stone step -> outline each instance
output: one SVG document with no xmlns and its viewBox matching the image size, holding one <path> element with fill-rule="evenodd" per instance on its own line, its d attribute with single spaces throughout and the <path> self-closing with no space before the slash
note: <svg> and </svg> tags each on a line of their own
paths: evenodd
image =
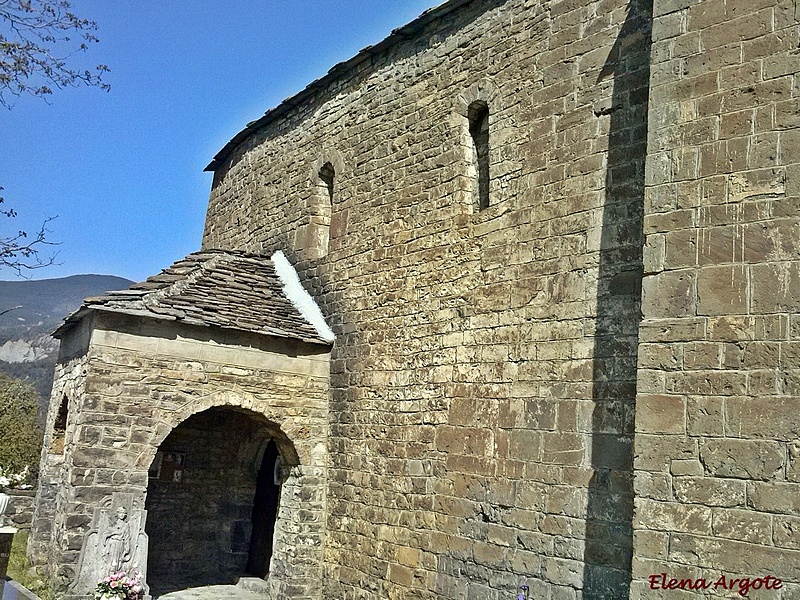
<svg viewBox="0 0 800 600">
<path fill-rule="evenodd" d="M 226 599 L 233 600 L 268 600 L 269 596 L 264 593 L 255 592 L 232 585 L 211 585 L 172 592 L 158 597 L 158 600 L 219 600 Z"/>
<path fill-rule="evenodd" d="M 237 587 L 249 591 L 261 594 L 265 597 L 269 597 L 269 585 L 265 580 L 255 577 L 240 577 L 237 583 Z"/>
</svg>

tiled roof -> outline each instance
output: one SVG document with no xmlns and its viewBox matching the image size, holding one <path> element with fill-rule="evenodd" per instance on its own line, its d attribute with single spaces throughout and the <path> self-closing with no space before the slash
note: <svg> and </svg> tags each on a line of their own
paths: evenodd
<svg viewBox="0 0 800 600">
<path fill-rule="evenodd" d="M 54 334 L 57 338 L 92 310 L 176 321 L 196 326 L 217 327 L 330 345 L 330 339 L 307 319 L 287 296 L 273 261 L 268 257 L 235 252 L 210 250 L 191 254 L 146 281 L 132 285 L 128 290 L 112 291 L 101 296 L 85 299 L 83 306 L 67 318 Z"/>
</svg>

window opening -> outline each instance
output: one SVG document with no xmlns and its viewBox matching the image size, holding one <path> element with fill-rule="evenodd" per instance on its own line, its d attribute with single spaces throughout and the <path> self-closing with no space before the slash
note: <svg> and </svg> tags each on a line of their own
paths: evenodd
<svg viewBox="0 0 800 600">
<path fill-rule="evenodd" d="M 472 157 L 476 173 L 476 177 L 473 183 L 473 192 L 479 211 L 489 206 L 489 107 L 484 101 L 475 101 L 468 108 L 469 130 L 472 141 Z"/>
<path fill-rule="evenodd" d="M 328 198 L 332 205 L 334 191 L 334 186 L 335 170 L 330 162 L 326 162 L 320 169 L 318 175 L 327 189 Z"/>
<path fill-rule="evenodd" d="M 54 423 L 49 452 L 52 454 L 63 454 L 65 443 L 66 429 L 68 417 L 68 397 L 64 396 L 61 403 Z"/>
<path fill-rule="evenodd" d="M 325 162 L 316 173 L 315 188 L 308 204 L 309 213 L 308 217 L 309 222 L 298 231 L 297 242 L 297 247 L 304 250 L 308 258 L 319 259 L 327 255 L 329 247 L 330 227 L 335 181 L 335 170 L 331 162 Z"/>
</svg>

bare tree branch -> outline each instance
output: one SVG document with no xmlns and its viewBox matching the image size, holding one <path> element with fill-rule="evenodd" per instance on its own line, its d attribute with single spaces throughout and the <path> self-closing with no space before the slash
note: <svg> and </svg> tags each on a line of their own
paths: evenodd
<svg viewBox="0 0 800 600">
<path fill-rule="evenodd" d="M 35 235 L 29 239 L 27 232 L 20 230 L 10 236 L 0 237 L 0 269 L 9 268 L 24 277 L 23 272 L 45 267 L 54 264 L 57 256 L 56 252 L 47 257 L 41 257 L 40 252 L 46 246 L 56 246 L 60 244 L 46 240 L 46 235 L 51 232 L 47 229 L 47 224 L 57 217 L 48 217 Z M 16 212 L 12 209 L 0 210 L 0 214 L 8 218 L 16 218 Z M 4 198 L 0 198 L 0 205 L 4 202 Z"/>
<path fill-rule="evenodd" d="M 108 90 L 110 86 L 101 77 L 110 70 L 104 65 L 99 65 L 93 70 L 79 69 L 68 63 L 77 53 L 87 50 L 90 44 L 99 41 L 94 33 L 98 27 L 94 21 L 80 18 L 72 12 L 69 0 L 0 0 L 0 105 L 9 109 L 13 107 L 13 99 L 27 94 L 46 99 L 56 89 L 86 85 Z M 56 217 L 49 217 L 31 238 L 23 229 L 11 235 L 0 234 L 0 269 L 8 268 L 22 275 L 24 271 L 41 268 L 54 264 L 57 252 L 45 258 L 40 255 L 45 246 L 59 245 L 45 239 L 48 233 L 47 224 Z M 16 210 L 0 208 L 0 215 L 10 219 L 16 217 Z"/>
<path fill-rule="evenodd" d="M 0 311 L 0 316 L 12 311 L 24 307 L 21 305 L 19 305 L 14 307 Z"/>
<path fill-rule="evenodd" d="M 78 17 L 72 12 L 70 2 L 66 0 L 0 0 L 0 95 L 0 105 L 11 108 L 13 104 L 11 97 L 30 95 L 45 98 L 53 93 L 53 88 L 60 89 L 85 85 L 107 90 L 111 87 L 101 79 L 109 69 L 104 65 L 98 65 L 93 70 L 79 69 L 69 65 L 68 61 L 77 53 L 88 49 L 88 45 L 99 40 L 94 34 L 97 29 L 96 22 Z"/>
</svg>

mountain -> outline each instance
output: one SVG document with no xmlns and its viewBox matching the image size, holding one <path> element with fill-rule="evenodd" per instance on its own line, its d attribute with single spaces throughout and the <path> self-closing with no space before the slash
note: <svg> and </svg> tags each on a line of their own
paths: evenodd
<svg viewBox="0 0 800 600">
<path fill-rule="evenodd" d="M 45 405 L 49 396 L 58 349 L 58 341 L 50 336 L 66 316 L 79 307 L 84 298 L 99 295 L 107 291 L 128 288 L 133 282 L 120 277 L 101 275 L 78 275 L 70 277 L 31 281 L 26 280 L 12 281 L 0 281 L 0 370 L 14 377 L 31 381 Z"/>
</svg>

